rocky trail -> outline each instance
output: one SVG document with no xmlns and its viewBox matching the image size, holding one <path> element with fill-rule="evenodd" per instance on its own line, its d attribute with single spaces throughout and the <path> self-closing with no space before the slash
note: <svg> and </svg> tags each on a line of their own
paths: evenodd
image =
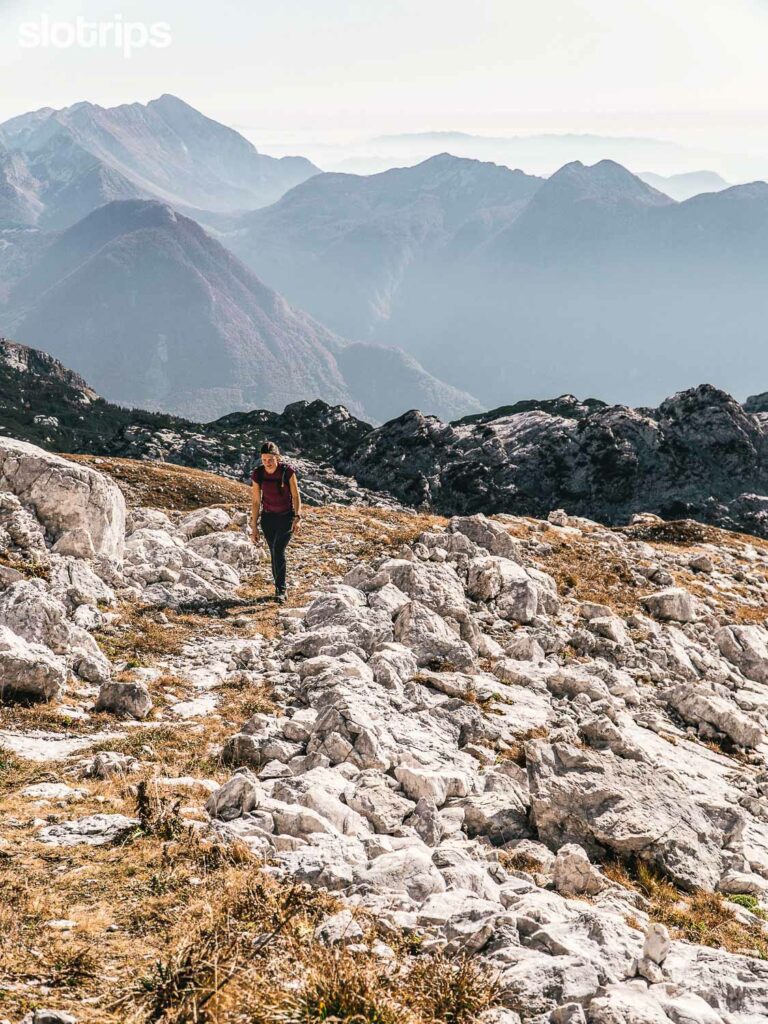
<svg viewBox="0 0 768 1024">
<path fill-rule="evenodd" d="M 611 528 L 555 510 L 544 521 L 508 515 L 441 518 L 387 505 L 311 507 L 289 554 L 294 587 L 284 609 L 271 602 L 265 561 L 247 540 L 248 488 L 202 472 L 120 459 L 62 459 L 32 445 L 2 438 L 0 456 L 0 1021 L 17 1022 L 195 1022 L 362 1021 L 372 1024 L 519 1024 L 761 1024 L 768 1017 L 768 541 L 693 523 L 637 514 L 627 527 Z"/>
</svg>

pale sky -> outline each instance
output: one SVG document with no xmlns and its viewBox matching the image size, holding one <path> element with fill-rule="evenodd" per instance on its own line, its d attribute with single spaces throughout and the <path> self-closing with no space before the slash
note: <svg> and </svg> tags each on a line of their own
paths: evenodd
<svg viewBox="0 0 768 1024">
<path fill-rule="evenodd" d="M 744 153 L 768 153 L 768 0 L 381 0 L 106 0 L 54 0 L 46 4 L 0 0 L 0 120 L 40 106 L 62 106 L 84 99 L 108 105 L 174 93 L 215 118 L 239 128 L 269 152 L 269 142 L 331 141 L 393 132 L 439 130 L 508 135 L 544 132 L 586 132 L 657 137 L 713 149 L 735 148 Z M 21 48 L 18 24 L 38 21 L 44 11 L 51 22 L 73 22 L 78 14 L 92 21 L 168 22 L 173 36 L 169 48 L 136 50 L 129 60 L 113 48 Z"/>
</svg>

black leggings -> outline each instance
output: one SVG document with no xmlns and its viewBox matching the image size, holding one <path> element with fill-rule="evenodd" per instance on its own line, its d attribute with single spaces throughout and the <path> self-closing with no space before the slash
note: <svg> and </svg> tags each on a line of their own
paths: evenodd
<svg viewBox="0 0 768 1024">
<path fill-rule="evenodd" d="M 272 572 L 276 590 L 282 593 L 286 588 L 286 560 L 285 553 L 292 536 L 291 529 L 293 521 L 293 512 L 286 513 L 262 512 L 261 517 L 261 528 L 270 551 Z"/>
</svg>

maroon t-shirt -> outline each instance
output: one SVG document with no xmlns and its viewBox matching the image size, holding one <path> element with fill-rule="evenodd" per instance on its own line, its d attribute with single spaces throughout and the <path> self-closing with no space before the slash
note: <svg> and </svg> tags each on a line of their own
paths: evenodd
<svg viewBox="0 0 768 1024">
<path fill-rule="evenodd" d="M 295 475 L 295 470 L 287 464 L 279 463 L 274 473 L 270 475 L 262 465 L 255 468 L 251 476 L 252 480 L 260 485 L 262 497 L 262 511 L 270 513 L 288 513 L 294 510 L 289 480 Z"/>
</svg>

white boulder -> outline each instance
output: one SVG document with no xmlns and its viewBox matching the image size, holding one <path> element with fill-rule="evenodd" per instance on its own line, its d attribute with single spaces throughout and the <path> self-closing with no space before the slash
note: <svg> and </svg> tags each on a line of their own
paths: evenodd
<svg viewBox="0 0 768 1024">
<path fill-rule="evenodd" d="M 101 558 L 118 562 L 122 557 L 126 516 L 125 501 L 118 487 L 107 477 L 84 465 L 74 463 L 28 443 L 9 438 L 0 438 L 0 489 L 9 490 L 24 504 L 32 507 L 53 543 L 53 551 L 86 559 Z"/>
<path fill-rule="evenodd" d="M 137 680 L 120 681 L 114 680 L 108 680 L 101 685 L 96 705 L 96 711 L 108 711 L 119 716 L 140 720 L 146 718 L 153 706 L 150 694 L 146 684 Z"/>
<path fill-rule="evenodd" d="M 566 896 L 588 895 L 593 896 L 602 891 L 608 883 L 598 870 L 591 863 L 585 850 L 577 844 L 566 844 L 559 849 L 555 858 L 553 870 L 553 880 L 556 890 Z"/>
<path fill-rule="evenodd" d="M 696 603 L 692 594 L 682 588 L 670 587 L 646 596 L 641 600 L 644 606 L 652 616 L 660 620 L 685 623 L 696 621 L 698 617 Z"/>
<path fill-rule="evenodd" d="M 17 698 L 48 701 L 58 696 L 63 691 L 67 678 L 66 663 L 43 645 L 29 642 L 5 626 L 0 625 L 0 699 Z"/>
</svg>

